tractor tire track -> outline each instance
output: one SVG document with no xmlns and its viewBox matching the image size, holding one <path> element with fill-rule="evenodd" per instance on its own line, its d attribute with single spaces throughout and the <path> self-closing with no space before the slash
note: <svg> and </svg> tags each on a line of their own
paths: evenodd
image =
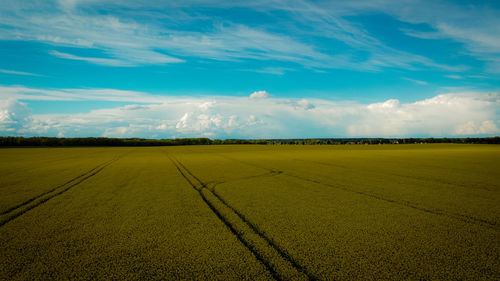
<svg viewBox="0 0 500 281">
<path fill-rule="evenodd" d="M 219 154 L 218 155 L 218 156 L 229 160 L 232 161 L 241 163 L 248 166 L 254 167 L 268 171 L 271 173 L 278 173 L 280 174 L 285 172 L 281 170 L 279 170 L 267 168 L 251 163 L 239 160 L 225 155 Z"/>
<path fill-rule="evenodd" d="M 115 162 L 119 160 L 122 156 L 118 156 L 104 163 L 97 166 L 89 171 L 74 178 L 65 183 L 32 198 L 16 206 L 11 208 L 7 211 L 2 213 L 0 216 L 1 219 L 2 216 L 6 218 L 0 220 L 0 227 L 4 226 L 4 225 L 29 211 L 45 203 L 51 199 L 62 194 L 97 174 L 105 168 Z M 29 204 L 33 202 L 33 204 Z"/>
<path fill-rule="evenodd" d="M 211 181 L 205 182 L 206 187 L 207 186 L 212 185 L 216 185 L 234 182 L 241 181 L 258 178 L 272 177 L 280 175 L 282 172 L 283 171 L 278 171 L 274 172 L 268 172 L 256 175 L 253 175 L 242 177 L 230 179 L 224 181 L 220 181 L 214 180 L 216 181 Z M 213 187 L 208 188 L 212 191 Z"/>
<path fill-rule="evenodd" d="M 233 207 L 215 191 L 216 185 L 214 185 L 211 190 L 215 197 L 231 210 L 244 222 L 256 233 L 262 238 L 274 249 L 279 253 L 282 258 L 288 262 L 300 272 L 304 273 L 308 278 L 308 280 L 320 280 L 312 274 L 306 268 L 301 265 L 285 250 L 280 247 L 271 239 L 264 234 L 256 225 L 251 222 L 241 213 Z"/>
<path fill-rule="evenodd" d="M 256 258 L 259 262 L 263 264 L 270 273 L 275 280 L 282 280 L 278 274 L 273 268 L 254 247 L 243 238 L 239 231 L 237 231 L 233 225 L 224 217 L 206 197 L 201 188 L 191 181 L 182 170 L 180 166 L 171 157 L 167 155 L 167 156 L 179 172 L 190 185 L 197 191 L 204 202 L 217 217 L 231 232 L 239 240 Z"/>
<path fill-rule="evenodd" d="M 446 217 L 454 219 L 459 220 L 466 223 L 476 223 L 498 231 L 500 230 L 495 222 L 492 222 L 478 218 L 470 216 L 460 214 L 448 213 L 444 211 L 437 209 L 432 209 L 419 206 L 411 202 L 407 201 L 401 201 L 387 198 L 373 194 L 360 191 L 353 190 L 348 188 L 342 187 L 335 185 L 326 183 L 316 180 L 296 175 L 289 174 L 287 173 L 288 176 L 302 180 L 341 190 L 365 196 L 382 201 L 414 209 L 420 211 L 432 214 Z"/>
<path fill-rule="evenodd" d="M 492 229 L 496 231 L 500 231 L 499 226 L 496 222 L 494 222 L 479 218 L 467 215 L 461 214 L 452 213 L 437 209 L 432 209 L 420 206 L 412 202 L 408 201 L 398 200 L 387 198 L 374 194 L 366 192 L 355 190 L 342 186 L 326 183 L 313 179 L 302 176 L 297 175 L 289 172 L 283 172 L 284 175 L 298 179 L 304 181 L 310 182 L 321 185 L 368 197 L 378 200 L 405 207 L 435 215 L 442 216 L 461 221 L 470 224 L 477 224 Z M 221 157 L 253 167 L 257 167 L 264 170 L 271 171 L 276 171 L 273 169 L 271 169 L 254 164 L 239 160 L 226 156 L 221 156 Z"/>
<path fill-rule="evenodd" d="M 410 179 L 422 182 L 426 182 L 431 181 L 443 184 L 468 188 L 471 186 L 464 184 L 456 182 L 448 182 L 438 178 L 426 178 L 421 176 L 403 175 L 401 174 L 382 171 L 374 171 L 365 169 L 364 171 L 369 173 L 373 175 L 387 175 L 401 178 L 406 179 Z M 350 167 L 338 164 L 321 162 L 322 161 L 307 160 L 295 158 L 291 158 L 291 160 L 299 162 L 308 163 L 312 163 L 324 166 L 331 167 L 340 168 L 346 170 L 350 170 Z M 491 189 L 485 188 L 480 188 L 487 191 Z"/>
<path fill-rule="evenodd" d="M 167 156 L 187 182 L 197 191 L 203 200 L 217 217 L 223 222 L 238 239 L 266 268 L 276 280 L 302 279 L 309 280 L 319 280 L 310 274 L 283 250 L 279 247 L 253 224 L 246 219 L 241 213 L 227 203 L 220 195 L 215 192 L 215 184 L 210 188 L 179 161 L 167 154 Z M 276 261 L 274 263 L 265 255 L 264 250 L 249 239 L 245 238 L 244 231 L 238 229 L 237 225 L 231 222 L 222 212 L 221 207 L 230 211 L 237 219 L 239 223 L 243 225 L 257 237 L 263 241 L 260 242 L 271 250 L 275 257 L 279 259 L 279 263 L 283 263 L 296 272 L 294 277 L 290 277 L 283 273 Z M 213 202 L 207 197 L 212 197 L 215 202 Z M 215 205 L 222 205 L 219 208 Z M 191 176 L 193 180 L 189 179 Z"/>
<path fill-rule="evenodd" d="M 209 189 L 218 200 L 230 209 L 246 224 L 256 233 L 263 239 L 274 249 L 279 253 L 281 257 L 287 261 L 300 272 L 304 273 L 308 278 L 310 280 L 318 280 L 302 266 L 295 260 L 291 257 L 289 253 L 279 247 L 273 240 L 268 237 L 254 224 L 247 219 L 242 213 L 237 210 L 226 201 L 217 193 L 215 189 L 218 184 L 215 184 Z M 204 183 L 197 177 L 179 161 L 176 162 L 183 167 L 187 173 L 189 173 L 203 188 L 208 188 L 206 184 Z M 243 179 L 249 178 L 253 178 L 274 175 L 282 174 L 284 172 L 277 170 L 270 170 L 270 172 L 263 175 L 258 175 L 246 177 Z"/>
<path fill-rule="evenodd" d="M 19 208 L 24 206 L 41 197 L 45 195 L 53 192 L 57 189 L 58 189 L 75 181 L 91 173 L 100 167 L 113 160 L 111 160 L 100 164 L 84 173 L 81 174 L 71 179 L 66 182 L 59 185 L 53 188 L 35 196 L 23 202 L 11 207 L 8 209 L 1 212 L 0 211 L 0 216 L 3 215 L 7 214 Z"/>
</svg>

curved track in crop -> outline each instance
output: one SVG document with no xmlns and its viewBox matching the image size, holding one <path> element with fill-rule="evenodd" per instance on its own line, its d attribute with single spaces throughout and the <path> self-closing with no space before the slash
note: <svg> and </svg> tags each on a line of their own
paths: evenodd
<svg viewBox="0 0 500 281">
<path fill-rule="evenodd" d="M 438 209 L 433 209 L 424 207 L 409 201 L 399 200 L 388 198 L 375 194 L 352 189 L 336 184 L 327 183 L 288 171 L 281 171 L 279 172 L 286 176 L 295 178 L 304 181 L 309 182 L 344 191 L 357 194 L 393 204 L 413 209 L 430 214 L 442 216 L 468 223 L 478 224 L 500 232 L 499 225 L 495 222 L 471 216 L 467 215 L 448 212 Z M 275 172 L 276 170 L 261 166 L 248 162 L 236 159 L 223 155 L 219 155 L 219 156 L 229 160 L 265 170 L 269 172 Z M 292 160 L 302 161 L 298 159 L 294 159 Z M 308 161 L 303 161 L 306 162 L 315 163 Z"/>
<path fill-rule="evenodd" d="M 237 238 L 266 268 L 276 280 L 319 280 L 309 272 L 289 255 L 286 251 L 281 248 L 271 239 L 264 234 L 256 225 L 251 222 L 240 212 L 233 207 L 216 192 L 215 185 L 209 187 L 176 158 L 167 154 L 167 156 L 180 173 L 186 180 L 199 194 L 203 201 L 207 204 L 210 209 L 229 229 Z M 280 174 L 282 171 L 274 171 L 270 174 Z M 268 176 L 267 175 L 257 175 L 259 176 Z"/>
</svg>

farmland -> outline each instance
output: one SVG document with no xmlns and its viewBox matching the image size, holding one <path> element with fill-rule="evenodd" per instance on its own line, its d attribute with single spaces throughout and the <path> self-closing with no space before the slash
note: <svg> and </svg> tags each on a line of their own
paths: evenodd
<svg viewBox="0 0 500 281">
<path fill-rule="evenodd" d="M 228 145 L 161 147 L 27 148 L 0 148 L 0 280 L 51 279 L 100 279 L 293 280 L 440 280 L 448 279 L 487 280 L 500 279 L 500 145 L 434 144 L 410 145 L 330 145 L 302 146 L 280 145 Z"/>
</svg>

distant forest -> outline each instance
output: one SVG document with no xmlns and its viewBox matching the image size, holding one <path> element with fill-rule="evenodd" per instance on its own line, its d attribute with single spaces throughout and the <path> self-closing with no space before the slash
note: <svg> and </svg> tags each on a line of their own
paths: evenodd
<svg viewBox="0 0 500 281">
<path fill-rule="evenodd" d="M 167 139 L 118 138 L 105 138 L 101 137 L 97 138 L 92 137 L 86 138 L 66 138 L 44 137 L 0 137 L 0 147 L 38 147 L 36 146 L 51 147 L 80 146 L 168 146 L 191 145 L 216 145 L 239 144 L 283 145 L 334 145 L 357 144 L 403 144 L 426 143 L 454 143 L 477 144 L 500 144 L 500 137 L 475 138 L 329 138 L 307 139 L 230 139 L 223 140 L 217 139 L 212 140 L 208 138 L 189 138 Z"/>
</svg>

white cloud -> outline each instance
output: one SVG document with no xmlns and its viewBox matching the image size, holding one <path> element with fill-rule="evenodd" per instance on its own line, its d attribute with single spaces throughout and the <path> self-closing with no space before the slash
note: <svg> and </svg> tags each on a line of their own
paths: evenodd
<svg viewBox="0 0 500 281">
<path fill-rule="evenodd" d="M 230 1 L 184 1 L 180 2 L 164 1 L 122 1 L 118 4 L 108 1 L 96 1 L 62 0 L 57 3 L 46 1 L 28 4 L 23 1 L 0 5 L 0 28 L 0 39 L 13 40 L 38 41 L 57 46 L 97 49 L 103 53 L 103 57 L 90 57 L 55 51 L 51 53 L 62 58 L 112 66 L 123 66 L 180 62 L 188 58 L 196 57 L 208 60 L 239 61 L 243 59 L 270 60 L 298 64 L 310 69 L 349 69 L 365 71 L 378 71 L 384 67 L 411 69 L 426 68 L 437 68 L 453 71 L 465 70 L 464 66 L 451 66 L 436 62 L 424 56 L 399 50 L 385 44 L 370 34 L 359 25 L 346 19 L 350 16 L 370 12 L 380 12 L 393 14 L 406 21 L 414 20 L 411 15 L 429 12 L 417 9 L 420 4 L 403 2 L 374 4 L 374 1 L 328 1 L 316 3 L 300 1 Z M 203 14 L 202 10 L 191 11 L 192 6 L 215 9 L 246 8 L 267 14 L 282 15 L 277 19 L 287 23 L 280 27 L 264 25 L 250 26 L 223 18 Z M 349 47 L 331 49 L 330 40 L 325 44 L 318 43 L 317 38 L 338 40 Z M 278 67 L 269 67 L 256 71 L 266 73 L 281 75 L 290 68 Z M 203 33 L 198 27 L 203 20 Z M 408 11 L 409 16 L 399 10 Z M 357 57 L 356 52 L 364 53 Z"/>
<path fill-rule="evenodd" d="M 0 73 L 11 74 L 15 75 L 30 76 L 41 76 L 41 75 L 33 73 L 18 71 L 2 69 L 0 69 Z"/>
<path fill-rule="evenodd" d="M 187 128 L 188 126 L 188 122 L 192 114 L 193 113 L 187 112 L 189 113 L 186 113 L 180 118 L 175 127 L 177 128 L 175 129 L 180 129 Z"/>
<path fill-rule="evenodd" d="M 370 137 L 441 136 L 492 135 L 499 134 L 500 93 L 467 92 L 444 94 L 430 98 L 409 103 L 394 99 L 368 104 L 362 104 L 350 101 L 336 102 L 320 99 L 300 99 L 264 98 L 252 103 L 248 97 L 228 97 L 218 96 L 191 98 L 156 96 L 140 93 L 123 91 L 127 100 L 144 102 L 148 104 L 134 104 L 113 108 L 94 110 L 88 113 L 70 114 L 31 114 L 26 105 L 12 99 L 2 102 L 0 108 L 0 135 L 43 135 L 56 136 L 60 134 L 68 137 L 75 136 L 156 137 L 162 138 L 181 137 L 250 138 L 342 137 Z M 67 96 L 76 97 L 83 95 L 76 90 L 62 89 L 49 91 L 52 99 L 65 100 Z M 102 90 L 105 96 L 98 96 L 115 101 L 122 91 Z M 26 91 L 22 86 L 18 88 L 8 88 L 11 96 L 15 96 L 15 90 Z M 44 90 L 30 89 L 34 92 L 43 92 Z M 84 93 L 92 90 L 80 90 Z M 39 98 L 47 98 L 43 94 Z"/>
<path fill-rule="evenodd" d="M 208 110 L 216 104 L 216 102 L 214 101 L 207 101 L 209 102 L 205 102 L 199 105 L 199 108 L 204 111 Z"/>
<path fill-rule="evenodd" d="M 499 26 L 483 27 L 480 29 L 474 26 L 461 25 L 453 25 L 446 23 L 439 23 L 437 26 L 438 30 L 444 35 L 466 43 L 473 52 L 500 52 L 500 39 L 496 35 L 500 30 Z M 499 24 L 500 20 L 486 17 L 485 19 L 479 19 L 484 22 L 491 24 Z M 487 20 L 496 20 L 489 23 Z M 478 13 L 478 10 L 472 11 Z M 490 32 L 483 32 L 486 30 Z"/>
<path fill-rule="evenodd" d="M 399 20 L 415 24 L 425 24 L 431 27 L 432 31 L 420 31 L 409 29 L 401 29 L 406 35 L 428 40 L 441 39 L 450 39 L 463 44 L 466 49 L 461 53 L 470 55 L 485 62 L 485 71 L 493 73 L 497 73 L 495 65 L 495 61 L 500 53 L 500 40 L 497 34 L 500 34 L 500 19 L 498 16 L 500 10 L 490 5 L 477 2 L 473 5 L 462 5 L 456 4 L 446 1 L 426 1 L 422 2 L 418 1 L 412 2 L 403 1 L 381 6 L 384 12 L 396 16 Z"/>
<path fill-rule="evenodd" d="M 463 79 L 463 76 L 457 75 L 445 75 L 445 77 L 452 79 Z"/>
<path fill-rule="evenodd" d="M 266 68 L 254 70 L 250 70 L 248 71 L 253 71 L 255 72 L 268 74 L 279 75 L 283 75 L 287 72 L 291 71 L 295 71 L 295 69 L 282 67 L 266 67 Z"/>
<path fill-rule="evenodd" d="M 73 60 L 77 60 L 84 61 L 101 65 L 116 66 L 133 66 L 121 60 L 105 58 L 87 57 L 76 56 L 71 54 L 58 52 L 59 51 L 53 51 L 49 53 L 60 58 L 68 59 Z"/>
<path fill-rule="evenodd" d="M 486 66 L 485 68 L 487 72 L 493 73 L 497 75 L 500 74 L 500 56 L 489 56 L 483 59 L 486 61 Z"/>
<path fill-rule="evenodd" d="M 487 120 L 483 121 L 479 124 L 473 121 L 469 121 L 463 124 L 458 125 L 455 130 L 455 133 L 459 135 L 465 135 L 488 134 L 496 134 L 500 133 L 500 129 L 497 126 L 493 121 L 494 120 Z"/>
<path fill-rule="evenodd" d="M 309 100 L 305 99 L 302 99 L 297 102 L 297 106 L 306 110 L 310 110 L 315 108 L 314 104 L 312 104 Z"/>
<path fill-rule="evenodd" d="M 398 108 L 399 104 L 400 104 L 399 100 L 395 99 L 391 99 L 384 102 L 378 103 L 374 103 L 367 106 L 367 108 L 371 111 L 376 112 L 380 112 L 391 111 L 394 109 Z"/>
<path fill-rule="evenodd" d="M 129 135 L 131 132 L 130 127 L 118 127 L 114 128 L 107 128 L 102 135 L 104 137 L 126 137 L 128 133 Z"/>
<path fill-rule="evenodd" d="M 249 97 L 251 98 L 249 99 L 261 99 L 270 98 L 271 96 L 270 94 L 263 90 L 259 91 L 256 91 L 252 93 Z"/>
<path fill-rule="evenodd" d="M 401 78 L 404 80 L 410 81 L 416 84 L 421 85 L 428 85 L 428 82 L 420 80 L 413 79 L 405 77 Z"/>
<path fill-rule="evenodd" d="M 6 99 L 10 98 L 20 100 L 52 100 L 75 101 L 81 101 L 85 100 L 96 101 L 100 100 L 103 101 L 131 102 L 146 103 L 161 103 L 167 99 L 163 96 L 152 95 L 143 92 L 109 89 L 43 89 L 31 88 L 20 86 L 0 86 L 0 96 L 2 99 Z M 125 109 L 139 109 L 137 108 L 130 108 L 126 107 Z"/>
<path fill-rule="evenodd" d="M 296 109 L 308 110 L 313 109 L 316 107 L 316 106 L 307 99 L 302 99 L 298 100 L 294 99 L 284 99 L 281 101 L 282 100 L 277 101 L 289 105 Z"/>
<path fill-rule="evenodd" d="M 11 99 L 0 100 L 0 135 L 17 134 L 22 131 L 25 125 L 29 124 L 32 120 L 30 111 L 26 104 L 10 98 Z"/>
<path fill-rule="evenodd" d="M 132 52 L 129 50 L 127 54 L 120 59 L 115 59 L 95 57 L 85 57 L 73 55 L 68 53 L 64 53 L 56 51 L 51 51 L 50 54 L 61 58 L 73 60 L 78 60 L 96 64 L 100 65 L 124 67 L 133 66 L 140 64 L 159 63 L 176 63 L 183 62 L 183 60 L 176 58 L 159 54 L 154 53 L 149 51 L 139 50 L 135 50 Z M 125 57 L 126 59 L 122 58 Z"/>
<path fill-rule="evenodd" d="M 40 10 L 25 9 L 22 5 L 15 16 L 0 11 L 0 23 L 11 28 L 0 28 L 0 39 L 13 40 L 39 41 L 57 46 L 66 46 L 99 50 L 103 52 L 104 57 L 86 57 L 52 50 L 51 54 L 66 59 L 79 60 L 102 65 L 117 66 L 126 66 L 146 64 L 157 64 L 183 62 L 183 60 L 173 56 L 182 56 L 199 57 L 211 60 L 234 60 L 241 59 L 274 60 L 292 62 L 304 65 L 317 64 L 321 61 L 325 61 L 324 66 L 332 58 L 317 51 L 315 47 L 301 42 L 286 35 L 269 32 L 265 30 L 227 22 L 223 25 L 213 24 L 209 31 L 201 33 L 195 30 L 180 30 L 170 29 L 158 24 L 154 20 L 146 24 L 137 21 L 132 17 L 121 16 L 117 14 L 109 15 L 83 13 L 72 9 L 60 11 L 56 9 Z"/>
</svg>

